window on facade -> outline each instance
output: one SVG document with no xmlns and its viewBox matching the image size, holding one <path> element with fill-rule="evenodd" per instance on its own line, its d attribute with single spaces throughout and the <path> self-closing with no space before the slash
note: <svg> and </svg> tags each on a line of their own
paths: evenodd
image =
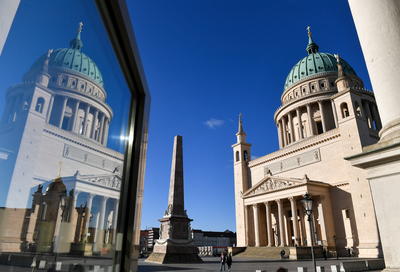
<svg viewBox="0 0 400 272">
<path fill-rule="evenodd" d="M 361 109 L 357 101 L 355 101 L 354 104 L 356 112 L 356 116 L 362 116 L 361 113 Z"/>
<path fill-rule="evenodd" d="M 313 86 L 312 84 L 311 89 L 314 90 L 315 88 L 314 84 Z"/>
<path fill-rule="evenodd" d="M 65 116 L 62 123 L 62 129 L 64 130 L 68 130 L 69 123 L 71 118 L 67 116 Z"/>
<path fill-rule="evenodd" d="M 335 83 L 332 81 L 330 83 L 332 88 L 333 86 L 334 88 Z"/>
<path fill-rule="evenodd" d="M 321 88 L 324 88 L 324 83 L 321 83 Z"/>
<path fill-rule="evenodd" d="M 341 107 L 342 118 L 345 118 L 349 116 L 349 112 L 347 102 L 346 104 L 345 102 L 341 104 L 340 109 Z"/>
<path fill-rule="evenodd" d="M 316 124 L 317 132 L 317 134 L 321 134 L 323 133 L 323 129 L 322 122 L 320 121 L 318 121 L 314 124 Z"/>
<path fill-rule="evenodd" d="M 237 162 L 241 159 L 239 158 L 240 154 L 239 151 L 236 151 L 236 160 Z"/>
<path fill-rule="evenodd" d="M 45 100 L 43 99 L 45 98 L 39 97 L 36 104 L 35 109 L 36 112 L 42 113 Z"/>
<path fill-rule="evenodd" d="M 350 216 L 350 210 L 348 209 L 346 210 L 345 211 L 346 218 L 348 218 L 349 220 Z"/>
<path fill-rule="evenodd" d="M 248 153 L 245 149 L 244 153 L 244 157 L 243 155 L 244 161 L 249 161 L 248 154 Z"/>
</svg>

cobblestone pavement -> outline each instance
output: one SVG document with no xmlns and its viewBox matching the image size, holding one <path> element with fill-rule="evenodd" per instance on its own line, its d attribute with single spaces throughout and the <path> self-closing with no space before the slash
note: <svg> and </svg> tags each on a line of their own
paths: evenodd
<svg viewBox="0 0 400 272">
<path fill-rule="evenodd" d="M 237 258 L 233 257 L 232 271 L 243 272 L 255 272 L 256 270 L 274 272 L 280 267 L 286 268 L 290 272 L 297 272 L 297 267 L 306 267 L 308 272 L 313 272 L 313 265 L 311 260 L 272 260 L 245 258 Z M 160 264 L 145 262 L 144 258 L 138 260 L 138 272 L 165 271 L 176 271 L 180 272 L 191 271 L 220 271 L 219 257 L 203 257 L 203 263 L 197 264 Z M 96 272 L 108 272 L 113 260 L 109 258 L 84 258 L 62 257 L 58 259 L 62 262 L 62 271 L 65 272 L 69 271 L 70 265 L 78 263 L 84 265 L 86 271 L 91 271 L 95 272 L 95 266 L 101 266 L 98 271 L 96 267 Z M 322 266 L 325 268 L 325 272 L 331 272 L 331 265 L 340 265 L 340 262 L 345 261 L 363 260 L 364 259 L 352 258 L 340 258 L 339 260 L 333 259 L 323 260 L 325 259 L 317 259 L 316 264 L 318 266 Z M 16 266 L 0 265 L 0 272 L 31 272 L 33 268 Z M 37 272 L 46 272 L 49 265 L 44 269 L 37 270 Z"/>
</svg>

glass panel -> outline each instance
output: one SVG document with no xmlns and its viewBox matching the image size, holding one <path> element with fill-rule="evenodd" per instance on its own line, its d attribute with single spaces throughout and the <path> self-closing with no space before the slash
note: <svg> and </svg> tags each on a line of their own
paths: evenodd
<svg viewBox="0 0 400 272">
<path fill-rule="evenodd" d="M 122 172 L 131 94 L 123 76 L 95 4 L 90 1 L 79 1 L 27 0 L 21 1 L 0 59 L 0 110 L 2 114 L 0 124 L 0 245 L 0 271 L 14 271 L 17 265 L 21 271 L 32 271 L 32 267 L 47 269 L 51 266 L 61 265 L 63 272 L 77 264 L 96 271 L 97 267 L 107 269 L 112 265 L 115 247 L 117 214 L 119 206 Z"/>
</svg>

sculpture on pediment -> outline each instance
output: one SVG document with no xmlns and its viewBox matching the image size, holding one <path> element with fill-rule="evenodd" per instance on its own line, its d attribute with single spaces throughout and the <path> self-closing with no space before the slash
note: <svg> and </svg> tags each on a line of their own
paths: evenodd
<svg viewBox="0 0 400 272">
<path fill-rule="evenodd" d="M 291 182 L 286 181 L 272 180 L 272 179 L 266 181 L 257 188 L 253 190 L 250 194 L 256 194 L 274 190 L 291 186 L 294 184 Z"/>
</svg>

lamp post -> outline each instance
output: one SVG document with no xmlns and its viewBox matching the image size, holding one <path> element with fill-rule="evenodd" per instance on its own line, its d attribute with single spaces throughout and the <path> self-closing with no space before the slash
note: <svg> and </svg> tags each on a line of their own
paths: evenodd
<svg viewBox="0 0 400 272">
<path fill-rule="evenodd" d="M 308 192 L 306 192 L 304 199 L 301 200 L 302 204 L 303 204 L 304 210 L 306 214 L 308 217 L 308 219 L 310 227 L 311 237 L 311 248 L 313 264 L 314 272 L 316 272 L 316 264 L 314 252 L 314 245 L 313 247 L 314 239 L 313 237 L 314 233 L 312 223 L 312 216 L 311 218 L 313 206 L 313 201 L 309 196 Z"/>
<path fill-rule="evenodd" d="M 335 248 L 337 259 L 338 261 L 338 256 L 337 245 L 336 241 L 337 239 L 335 234 L 333 237 L 335 244 Z"/>
</svg>

